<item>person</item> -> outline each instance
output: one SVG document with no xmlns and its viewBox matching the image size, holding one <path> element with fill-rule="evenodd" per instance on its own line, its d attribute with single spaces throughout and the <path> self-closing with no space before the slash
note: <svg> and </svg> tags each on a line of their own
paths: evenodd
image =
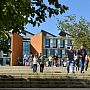
<svg viewBox="0 0 90 90">
<path fill-rule="evenodd" d="M 54 60 L 54 64 L 57 68 L 58 64 L 58 57 L 57 53 L 55 53 Z"/>
<path fill-rule="evenodd" d="M 17 62 L 18 66 L 19 66 L 23 65 L 21 64 L 21 60 L 19 56 Z"/>
<path fill-rule="evenodd" d="M 43 72 L 44 68 L 44 61 L 45 59 L 43 55 L 41 54 L 43 53 L 40 53 L 39 60 L 40 68 L 40 72 L 44 73 Z"/>
<path fill-rule="evenodd" d="M 37 72 L 37 65 L 38 59 L 37 55 L 34 55 L 33 62 L 33 72 Z"/>
<path fill-rule="evenodd" d="M 63 62 L 63 67 L 66 67 L 67 57 L 64 57 Z"/>
<path fill-rule="evenodd" d="M 87 71 L 89 62 L 89 56 L 86 60 L 85 65 L 85 71 Z"/>
<path fill-rule="evenodd" d="M 49 56 L 48 58 L 49 62 L 48 60 L 48 66 L 50 66 L 51 68 L 52 64 L 52 60 L 53 60 L 52 56 Z"/>
<path fill-rule="evenodd" d="M 28 61 L 29 61 L 29 65 L 32 70 L 33 66 L 33 57 L 32 52 L 29 56 Z"/>
<path fill-rule="evenodd" d="M 67 63 L 66 67 L 67 65 L 67 73 L 71 72 L 70 71 L 70 65 L 71 67 L 72 73 L 74 73 L 75 62 L 74 59 L 75 53 L 73 49 L 72 50 L 72 46 L 70 46 L 70 50 L 69 48 L 66 53 L 67 60 L 66 64 Z"/>
<path fill-rule="evenodd" d="M 81 45 L 80 49 L 78 51 L 78 53 L 77 53 L 80 59 L 80 64 L 81 68 L 80 72 L 83 73 L 84 73 L 84 70 L 85 58 L 87 58 L 87 53 L 83 45 Z"/>
<path fill-rule="evenodd" d="M 62 58 L 60 56 L 60 66 L 62 66 Z"/>
<path fill-rule="evenodd" d="M 79 66 L 80 68 L 79 62 L 79 58 L 77 58 L 75 63 L 76 65 L 76 71 L 79 71 Z"/>
<path fill-rule="evenodd" d="M 27 62 L 28 58 L 26 54 L 25 54 L 23 58 L 23 65 L 26 66 L 27 64 Z"/>
</svg>

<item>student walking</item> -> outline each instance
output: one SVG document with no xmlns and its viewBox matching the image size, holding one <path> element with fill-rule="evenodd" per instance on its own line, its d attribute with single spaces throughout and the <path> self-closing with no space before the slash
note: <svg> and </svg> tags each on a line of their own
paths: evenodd
<svg viewBox="0 0 90 90">
<path fill-rule="evenodd" d="M 70 67 L 71 65 L 72 73 L 74 73 L 75 62 L 74 59 L 75 53 L 73 49 L 72 50 L 72 46 L 71 45 L 69 50 L 67 50 L 66 55 L 67 59 L 68 57 L 67 64 L 67 73 L 69 73 L 70 69 Z"/>
<path fill-rule="evenodd" d="M 39 60 L 40 68 L 40 72 L 44 73 L 43 72 L 44 68 L 44 60 L 45 60 L 43 55 L 41 54 L 43 53 L 40 53 Z"/>
<path fill-rule="evenodd" d="M 18 57 L 17 64 L 18 66 L 22 66 L 22 62 L 20 58 L 21 57 Z"/>
<path fill-rule="evenodd" d="M 48 61 L 48 66 L 50 66 L 51 68 L 53 60 L 52 56 L 49 56 Z"/>
<path fill-rule="evenodd" d="M 79 71 L 79 66 L 80 68 L 79 62 L 79 58 L 77 58 L 75 62 L 76 66 L 76 71 Z"/>
<path fill-rule="evenodd" d="M 87 71 L 88 70 L 89 58 L 87 58 L 85 62 L 85 71 Z"/>
<path fill-rule="evenodd" d="M 33 62 L 33 72 L 37 72 L 37 65 L 38 59 L 37 55 L 34 55 Z"/>
<path fill-rule="evenodd" d="M 33 56 L 34 55 L 30 54 L 28 60 L 30 68 L 33 68 Z"/>
<path fill-rule="evenodd" d="M 55 53 L 54 60 L 54 64 L 57 68 L 58 64 L 58 57 L 57 53 Z"/>
<path fill-rule="evenodd" d="M 78 49 L 78 53 L 77 53 L 80 58 L 80 64 L 81 68 L 80 72 L 83 73 L 84 73 L 84 70 L 85 58 L 87 58 L 87 53 L 83 45 L 82 44 L 79 51 Z"/>
<path fill-rule="evenodd" d="M 23 65 L 26 66 L 27 66 L 28 60 L 28 58 L 26 54 L 25 53 L 23 60 Z"/>
</svg>

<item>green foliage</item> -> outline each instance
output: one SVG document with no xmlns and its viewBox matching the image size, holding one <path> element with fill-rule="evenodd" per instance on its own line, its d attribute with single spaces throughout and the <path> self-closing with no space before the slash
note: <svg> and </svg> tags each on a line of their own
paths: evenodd
<svg viewBox="0 0 90 90">
<path fill-rule="evenodd" d="M 79 20 L 77 20 L 75 15 L 69 15 L 71 16 L 66 16 L 64 20 L 56 20 L 58 21 L 58 25 L 57 26 L 58 30 L 63 31 L 64 31 L 70 34 L 73 39 L 74 37 L 74 45 L 77 46 L 78 49 L 82 43 L 84 45 L 88 48 L 90 48 L 90 22 L 87 21 L 83 18 L 81 16 Z"/>
<path fill-rule="evenodd" d="M 7 53 L 9 51 L 10 52 L 9 48 L 11 47 L 8 45 L 8 39 L 10 39 L 9 33 L 5 31 L 0 31 L 0 50 L 3 50 L 4 53 Z"/>
<path fill-rule="evenodd" d="M 64 13 L 67 9 L 68 11 L 68 7 L 64 5 L 59 4 L 58 0 L 48 0 L 49 5 L 50 4 L 49 6 L 46 4 L 45 3 L 46 0 L 0 0 L 0 38 L 1 42 L 3 40 L 7 40 L 8 38 L 8 32 L 11 31 L 13 32 L 11 33 L 17 32 L 15 33 L 19 33 L 23 31 L 26 24 L 31 23 L 29 24 L 33 25 L 33 27 L 37 25 L 40 26 L 40 23 L 46 22 L 45 21 L 48 16 L 49 18 L 53 15 L 58 15 Z M 3 43 L 2 46 L 0 46 L 3 50 L 3 45 Z M 6 45 L 5 47 L 4 49 L 7 50 L 5 49 L 6 47 Z"/>
<path fill-rule="evenodd" d="M 59 4 L 58 0 L 48 0 L 48 3 L 51 5 L 49 6 L 45 4 L 45 0 L 0 0 L 0 31 L 8 31 L 13 30 L 13 32 L 20 32 L 20 30 L 24 30 L 24 26 L 29 23 L 33 25 L 33 27 L 37 25 L 40 26 L 40 22 L 41 23 L 45 22 L 45 20 L 47 17 L 51 17 L 52 15 L 56 15 L 64 13 L 67 9 L 68 11 L 68 7 L 64 5 Z M 51 7 L 54 6 L 53 8 Z"/>
</svg>

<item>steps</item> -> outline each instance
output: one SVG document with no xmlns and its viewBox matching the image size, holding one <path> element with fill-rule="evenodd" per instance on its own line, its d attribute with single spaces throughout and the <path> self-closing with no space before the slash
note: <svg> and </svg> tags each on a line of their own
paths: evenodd
<svg viewBox="0 0 90 90">
<path fill-rule="evenodd" d="M 7 66 L 6 68 L 6 66 L 2 66 L 1 68 L 0 66 L 0 88 L 90 88 L 90 75 L 89 71 L 84 73 L 85 74 L 82 74 L 78 72 L 77 72 L 74 74 L 70 74 L 66 75 L 68 74 L 65 72 L 66 69 L 62 67 L 57 67 L 59 68 L 55 67 L 49 68 L 50 67 L 45 67 L 44 73 L 39 73 L 39 67 L 38 69 L 38 73 L 33 73 L 31 68 L 30 70 L 30 67 L 16 66 L 9 66 L 11 67 Z"/>
<path fill-rule="evenodd" d="M 80 79 L 69 77 L 64 77 L 64 75 L 62 79 L 62 77 L 59 77 L 59 79 L 52 78 L 48 78 L 42 79 L 44 78 L 40 79 L 42 78 L 30 78 L 30 75 L 27 79 L 23 77 L 22 78 L 20 77 L 14 78 L 16 77 L 7 77 L 3 76 L 5 77 L 0 78 L 0 88 L 59 88 L 57 87 L 62 88 L 68 88 L 66 87 L 71 88 L 81 88 L 82 87 L 87 88 L 88 87 L 89 89 L 90 85 L 90 80 L 84 79 Z"/>
</svg>

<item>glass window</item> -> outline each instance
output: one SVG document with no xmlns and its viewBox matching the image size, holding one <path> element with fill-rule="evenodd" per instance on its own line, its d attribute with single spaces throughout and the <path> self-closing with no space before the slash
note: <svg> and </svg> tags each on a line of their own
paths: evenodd
<svg viewBox="0 0 90 90">
<path fill-rule="evenodd" d="M 53 45 L 53 39 L 50 39 L 50 46 L 52 49 Z"/>
<path fill-rule="evenodd" d="M 58 54 L 58 49 L 55 49 L 55 53 Z"/>
<path fill-rule="evenodd" d="M 60 48 L 60 40 L 57 40 L 57 47 Z"/>
<path fill-rule="evenodd" d="M 23 44 L 23 55 L 26 54 L 26 55 L 30 55 L 30 42 L 28 41 L 24 41 Z"/>
<path fill-rule="evenodd" d="M 55 50 L 54 49 L 50 49 L 50 55 L 53 56 L 55 55 Z"/>
<path fill-rule="evenodd" d="M 57 47 L 57 40 L 55 39 L 53 39 L 53 47 Z"/>
<path fill-rule="evenodd" d="M 65 40 L 62 40 L 61 38 L 60 43 L 60 47 L 64 47 L 65 45 Z"/>
<path fill-rule="evenodd" d="M 45 46 L 46 48 L 50 47 L 50 39 L 45 39 Z"/>
<path fill-rule="evenodd" d="M 58 57 L 62 57 L 62 50 L 58 49 Z"/>
<path fill-rule="evenodd" d="M 69 40 L 68 38 L 67 42 L 67 46 L 73 45 L 72 44 L 72 40 Z"/>
<path fill-rule="evenodd" d="M 65 50 L 62 50 L 62 57 L 63 59 L 66 55 L 65 54 Z"/>
<path fill-rule="evenodd" d="M 43 49 L 43 56 L 46 57 L 47 57 L 47 50 L 45 49 Z"/>
<path fill-rule="evenodd" d="M 50 55 L 50 51 L 51 50 L 47 49 L 47 57 L 51 56 Z"/>
</svg>

